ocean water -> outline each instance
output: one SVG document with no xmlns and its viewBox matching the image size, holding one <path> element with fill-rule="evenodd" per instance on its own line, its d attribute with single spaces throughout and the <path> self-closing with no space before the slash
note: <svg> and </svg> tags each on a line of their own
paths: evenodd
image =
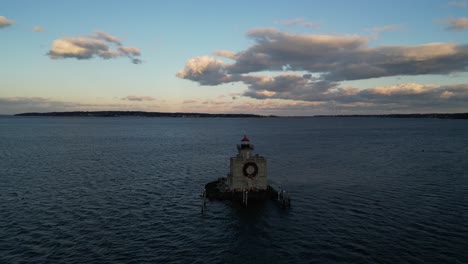
<svg viewBox="0 0 468 264">
<path fill-rule="evenodd" d="M 468 263 L 468 120 L 360 118 L 182 119 L 160 118 L 88 118 L 0 117 L 0 263 Z M 255 152 L 267 157 L 269 178 L 280 184 L 292 194 L 292 209 L 284 210 L 270 202 L 251 204 L 245 209 L 236 203 L 209 201 L 206 212 L 201 214 L 199 195 L 205 183 L 227 174 L 230 156 L 236 155 L 236 145 L 245 133 L 255 146 Z"/>
</svg>

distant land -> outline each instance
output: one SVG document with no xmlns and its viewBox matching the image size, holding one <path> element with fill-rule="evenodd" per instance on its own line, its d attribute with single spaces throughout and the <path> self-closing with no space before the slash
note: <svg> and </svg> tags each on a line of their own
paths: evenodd
<svg viewBox="0 0 468 264">
<path fill-rule="evenodd" d="M 155 112 L 133 111 L 74 111 L 70 112 L 55 112 L 37 113 L 35 112 L 31 113 L 27 113 L 15 114 L 15 116 L 39 116 L 62 117 L 163 117 L 186 118 L 204 118 L 208 117 L 227 118 L 255 118 L 276 117 L 274 116 L 266 116 L 250 114 L 219 114 L 197 113 L 181 113 L 177 112 L 173 113 L 167 112 Z"/>
<path fill-rule="evenodd" d="M 428 118 L 449 119 L 468 119 L 468 113 L 431 113 L 427 114 L 396 114 L 374 115 L 317 115 L 313 117 L 369 117 L 390 118 Z"/>
<path fill-rule="evenodd" d="M 62 117 L 163 117 L 186 118 L 207 118 L 211 117 L 222 118 L 260 118 L 279 117 L 273 115 L 263 116 L 265 115 L 245 114 L 213 114 L 203 113 L 157 112 L 133 111 L 73 111 L 71 112 L 50 112 L 40 113 L 36 112 L 15 114 L 15 116 L 39 116 Z M 304 116 L 297 116 L 300 117 L 316 118 L 327 117 L 345 117 L 349 118 L 356 117 L 399 118 L 427 118 L 450 119 L 468 119 L 468 113 L 430 113 L 428 114 L 395 114 L 373 115 L 326 115 Z"/>
</svg>

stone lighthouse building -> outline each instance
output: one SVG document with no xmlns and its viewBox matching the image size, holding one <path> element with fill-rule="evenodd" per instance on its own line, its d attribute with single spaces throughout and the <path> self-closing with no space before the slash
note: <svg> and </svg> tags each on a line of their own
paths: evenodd
<svg viewBox="0 0 468 264">
<path fill-rule="evenodd" d="M 268 186 L 267 177 L 267 163 L 265 158 L 261 156 L 252 154 L 254 147 L 246 136 L 244 136 L 240 145 L 237 145 L 238 152 L 237 156 L 230 158 L 230 171 L 227 178 L 228 189 L 232 191 L 239 191 L 246 190 L 250 191 L 261 190 L 266 190 Z"/>
</svg>

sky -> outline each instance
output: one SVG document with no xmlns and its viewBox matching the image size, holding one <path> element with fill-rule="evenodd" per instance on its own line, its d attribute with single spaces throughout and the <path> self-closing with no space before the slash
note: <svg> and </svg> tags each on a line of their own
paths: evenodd
<svg viewBox="0 0 468 264">
<path fill-rule="evenodd" d="M 298 116 L 348 114 L 442 113 L 468 112 L 468 1 L 408 0 L 381 1 L 373 0 L 235 1 L 194 1 L 110 0 L 50 1 L 0 0 L 0 115 L 30 112 L 118 110 L 132 111 L 226 113 L 242 113 L 287 116 Z"/>
</svg>

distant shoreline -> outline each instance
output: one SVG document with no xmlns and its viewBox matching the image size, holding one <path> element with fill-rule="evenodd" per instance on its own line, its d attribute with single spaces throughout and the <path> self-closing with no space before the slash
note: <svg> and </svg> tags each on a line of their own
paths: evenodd
<svg viewBox="0 0 468 264">
<path fill-rule="evenodd" d="M 368 117 L 389 118 L 427 118 L 448 119 L 468 119 L 468 113 L 431 113 L 427 114 L 394 114 L 372 115 L 317 115 L 313 117 Z"/>
<path fill-rule="evenodd" d="M 45 117 L 162 117 L 185 118 L 281 118 L 280 116 L 268 115 L 268 116 L 252 114 L 220 114 L 198 113 L 165 112 L 126 111 L 72 111 L 70 112 L 42 112 L 44 113 L 35 112 L 15 114 L 14 116 L 21 116 L 32 117 L 36 116 Z M 334 118 L 338 117 L 343 118 L 363 117 L 368 118 L 368 117 L 377 118 L 427 118 L 450 119 L 468 119 L 468 113 L 430 113 L 428 114 L 404 114 L 360 115 L 326 115 L 304 116 L 284 116 L 284 118 L 292 118 L 296 117 L 301 118 Z"/>
<path fill-rule="evenodd" d="M 277 117 L 275 116 L 266 116 L 251 114 L 219 114 L 197 113 L 164 112 L 156 112 L 134 111 L 73 111 L 71 112 L 50 112 L 40 113 L 36 112 L 15 114 L 14 116 L 26 116 L 30 117 L 37 116 L 62 117 L 162 117 L 185 118 L 205 118 L 209 117 L 226 118 L 256 118 Z"/>
</svg>

